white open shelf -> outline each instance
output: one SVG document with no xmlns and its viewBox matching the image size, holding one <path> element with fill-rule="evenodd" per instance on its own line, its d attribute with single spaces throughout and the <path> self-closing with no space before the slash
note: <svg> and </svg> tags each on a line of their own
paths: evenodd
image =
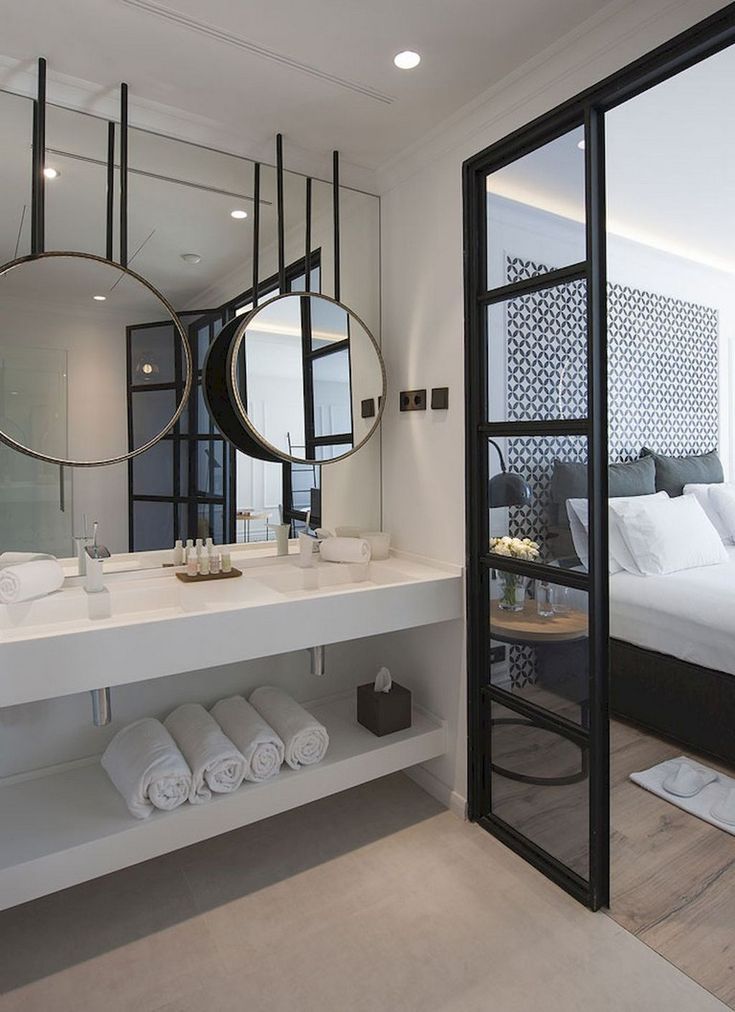
<svg viewBox="0 0 735 1012">
<path fill-rule="evenodd" d="M 433 758 L 446 752 L 446 726 L 415 707 L 412 728 L 379 738 L 355 722 L 355 695 L 348 698 L 331 699 L 308 708 L 327 727 L 331 741 L 327 754 L 322 763 L 296 771 L 284 767 L 276 778 L 260 784 L 246 783 L 234 794 L 217 796 L 203 805 L 186 804 L 171 813 L 156 812 L 144 821 L 133 818 L 98 762 L 0 786 L 0 910 L 232 830 Z"/>
</svg>

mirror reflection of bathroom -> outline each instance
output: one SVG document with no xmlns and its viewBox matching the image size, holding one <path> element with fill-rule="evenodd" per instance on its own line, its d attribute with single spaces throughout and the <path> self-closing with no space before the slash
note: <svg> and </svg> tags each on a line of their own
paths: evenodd
<svg viewBox="0 0 735 1012">
<path fill-rule="evenodd" d="M 0 444 L 0 526 L 3 550 L 45 551 L 64 558 L 73 554 L 73 536 L 82 532 L 83 516 L 99 521 L 102 539 L 114 554 L 170 549 L 176 539 L 212 537 L 216 544 L 267 541 L 282 516 L 294 536 L 304 527 L 309 509 L 315 523 L 379 529 L 379 441 L 371 441 L 350 459 L 329 466 L 270 463 L 237 451 L 223 438 L 207 409 L 199 381 L 206 350 L 225 322 L 252 309 L 253 162 L 131 127 L 129 131 L 128 214 L 129 265 L 169 300 L 184 325 L 194 364 L 192 393 L 179 421 L 158 444 L 130 461 L 99 468 L 60 468 Z M 181 397 L 184 374 L 175 361 L 170 329 L 162 328 L 159 310 L 126 320 L 114 355 L 106 355 L 102 338 L 96 344 L 95 383 L 86 383 L 78 344 L 65 340 L 58 326 L 42 329 L 28 317 L 0 335 L 2 429 L 20 444 L 31 418 L 18 418 L 13 404 L 33 405 L 35 440 L 49 412 L 58 417 L 52 433 L 44 435 L 49 456 L 74 456 L 75 433 L 83 433 L 91 451 L 107 458 L 130 452 L 143 437 L 166 428 Z M 49 104 L 46 121 L 46 167 L 56 172 L 46 179 L 45 248 L 106 255 L 107 121 Z M 378 198 L 341 186 L 341 296 L 379 339 Z M 32 101 L 2 92 L 0 102 L 7 142 L 1 170 L 2 263 L 30 254 Z M 334 256 L 331 183 L 313 179 L 309 289 L 333 294 Z M 287 170 L 284 175 L 285 291 L 305 290 L 305 177 Z M 278 279 L 275 168 L 261 166 L 259 302 L 281 295 Z M 92 293 L 84 314 L 113 316 L 113 298 L 92 302 L 93 294 L 110 295 L 111 285 Z M 118 255 L 118 167 L 114 184 L 114 257 Z M 268 406 L 273 420 L 288 407 L 274 399 Z M 32 389 L 33 399 L 18 394 Z M 116 162 L 119 168 L 119 123 Z"/>
<path fill-rule="evenodd" d="M 385 394 L 382 364 L 374 340 L 360 320 L 343 306 L 317 294 L 290 294 L 268 302 L 249 317 L 238 343 L 233 347 L 238 395 L 254 432 L 270 447 L 304 465 L 346 457 L 365 443 L 379 422 L 378 407 Z M 282 413 L 272 409 L 282 404 Z"/>
</svg>

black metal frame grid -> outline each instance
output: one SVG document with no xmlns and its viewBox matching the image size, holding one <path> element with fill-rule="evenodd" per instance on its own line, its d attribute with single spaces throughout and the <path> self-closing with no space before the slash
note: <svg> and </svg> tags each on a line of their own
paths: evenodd
<svg viewBox="0 0 735 1012">
<path fill-rule="evenodd" d="M 608 621 L 606 259 L 604 113 L 735 42 L 735 2 L 610 77 L 520 129 L 466 161 L 463 166 L 465 295 L 468 677 L 468 721 L 469 815 L 584 904 L 595 910 L 609 901 L 609 732 L 608 697 L 609 636 Z M 589 572 L 581 575 L 546 565 L 498 558 L 489 554 L 488 449 L 489 436 L 585 435 L 588 447 L 588 488 L 590 520 Z M 531 292 L 556 287 L 574 280 L 585 280 L 587 304 L 587 419 L 489 423 L 486 306 Z M 589 727 L 578 726 L 484 681 L 489 668 L 490 626 L 488 620 L 490 569 L 494 568 L 587 590 L 589 597 Z M 487 291 L 486 249 L 488 244 L 485 177 L 583 124 L 585 139 L 586 260 L 530 279 Z M 546 728 L 570 736 L 589 751 L 589 876 L 586 880 L 493 813 L 488 776 L 492 735 L 488 709 L 491 699 Z"/>
<path fill-rule="evenodd" d="M 169 502 L 173 510 L 173 538 L 195 537 L 198 512 L 202 506 L 210 506 L 210 513 L 219 507 L 224 510 L 223 523 L 228 543 L 236 541 L 236 450 L 212 425 L 208 418 L 209 431 L 202 431 L 199 416 L 198 393 L 201 376 L 199 361 L 198 337 L 192 342 L 192 331 L 208 326 L 210 342 L 214 335 L 214 326 L 219 321 L 226 323 L 234 317 L 239 309 L 252 303 L 255 289 L 251 288 L 214 310 L 180 312 L 181 321 L 191 320 L 189 331 L 195 380 L 186 414 L 186 431 L 182 432 L 179 422 L 163 440 L 174 441 L 173 478 L 172 495 L 166 496 L 135 492 L 133 462 L 128 463 L 128 522 L 130 551 L 135 550 L 134 502 Z M 224 443 L 223 495 L 197 495 L 198 465 L 193 443 L 204 441 Z M 131 353 L 131 330 L 144 329 L 145 325 L 136 325 L 127 332 L 128 402 L 128 438 L 131 449 L 133 445 L 133 418 L 132 399 L 134 393 L 159 389 L 171 389 L 180 393 L 184 386 L 180 360 L 177 356 L 175 381 L 166 384 L 134 383 Z M 306 511 L 295 510 L 290 506 L 293 494 L 291 464 L 283 464 L 284 522 L 305 521 Z M 285 266 L 285 283 L 287 292 L 295 280 L 306 274 L 306 257 Z M 280 290 L 280 271 L 259 283 L 257 297 L 260 301 L 271 292 Z M 181 494 L 180 464 L 182 449 L 185 445 L 188 449 L 188 495 Z M 321 249 L 315 249 L 308 257 L 311 271 L 321 268 Z M 187 508 L 186 529 L 181 529 L 180 506 Z M 210 470 L 214 458 L 210 454 Z"/>
</svg>

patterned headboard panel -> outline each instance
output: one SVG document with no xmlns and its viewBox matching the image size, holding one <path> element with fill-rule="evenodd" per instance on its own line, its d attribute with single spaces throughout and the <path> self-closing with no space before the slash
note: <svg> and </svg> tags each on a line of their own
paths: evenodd
<svg viewBox="0 0 735 1012">
<path fill-rule="evenodd" d="M 611 461 L 636 459 L 643 444 L 663 453 L 680 454 L 707 452 L 718 445 L 718 310 L 614 283 L 608 290 L 608 356 L 609 456 Z M 585 323 L 586 315 L 584 282 L 575 282 L 560 288 L 544 290 L 506 304 L 507 362 L 524 364 L 522 369 L 514 368 L 507 382 L 507 416 L 509 420 L 539 417 L 581 417 L 586 413 Z M 550 515 L 549 487 L 554 457 L 577 462 L 586 460 L 585 441 L 570 436 L 541 439 L 513 439 L 508 442 L 508 467 L 533 478 L 535 496 L 531 517 L 527 509 L 510 510 L 511 533 L 545 535 Z M 530 260 L 507 255 L 506 270 L 508 283 L 520 280 L 551 268 Z"/>
</svg>

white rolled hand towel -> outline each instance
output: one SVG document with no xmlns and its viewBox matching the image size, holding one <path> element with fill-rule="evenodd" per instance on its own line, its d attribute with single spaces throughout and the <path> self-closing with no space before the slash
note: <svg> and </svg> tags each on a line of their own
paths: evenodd
<svg viewBox="0 0 735 1012">
<path fill-rule="evenodd" d="M 146 819 L 155 808 L 167 811 L 174 809 L 188 800 L 191 791 L 192 779 L 191 770 L 168 730 L 155 718 L 143 718 L 120 730 L 108 745 L 101 759 L 101 763 L 112 782 L 124 799 L 131 814 L 140 819 Z"/>
<path fill-rule="evenodd" d="M 267 779 L 278 773 L 284 760 L 284 744 L 280 737 L 251 704 L 241 696 L 235 696 L 218 701 L 210 712 L 227 736 L 237 747 L 246 760 L 245 780 L 259 782 Z"/>
<path fill-rule="evenodd" d="M 24 552 L 16 551 L 7 551 L 0 554 L 0 567 L 19 564 L 32 561 L 56 559 L 55 556 L 45 553 Z"/>
<path fill-rule="evenodd" d="M 340 537 L 329 537 L 320 543 L 320 553 L 323 560 L 328 562 L 345 563 L 366 563 L 370 561 L 371 555 L 371 548 L 368 541 L 360 538 Z"/>
<path fill-rule="evenodd" d="M 249 701 L 280 737 L 284 743 L 286 763 L 294 769 L 320 762 L 326 753 L 329 743 L 328 731 L 306 710 L 286 693 L 275 687 L 262 687 L 253 691 Z"/>
<path fill-rule="evenodd" d="M 212 793 L 228 793 L 237 789 L 241 784 L 245 774 L 246 762 L 243 756 L 204 707 L 199 704 L 190 703 L 179 706 L 166 719 L 164 724 L 180 749 L 192 772 L 192 785 L 189 797 L 190 802 L 199 803 L 209 800 Z"/>
<path fill-rule="evenodd" d="M 47 559 L 21 563 L 0 568 L 0 603 L 11 604 L 22 602 L 47 595 L 61 588 L 64 581 L 64 572 L 57 560 Z"/>
</svg>

